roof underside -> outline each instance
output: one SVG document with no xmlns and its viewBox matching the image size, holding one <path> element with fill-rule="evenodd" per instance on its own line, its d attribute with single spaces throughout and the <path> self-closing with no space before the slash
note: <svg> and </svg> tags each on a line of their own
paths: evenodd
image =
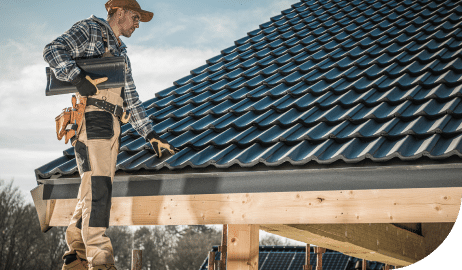
<svg viewBox="0 0 462 270">
<path fill-rule="evenodd" d="M 461 162 L 462 136 L 462 4 L 458 1 L 360 1 L 335 0 L 331 1 L 304 1 L 297 3 L 244 37 L 199 68 L 192 70 L 190 75 L 174 82 L 174 86 L 157 93 L 155 98 L 144 103 L 158 133 L 181 151 L 173 156 L 158 159 L 143 138 L 128 124 L 122 127 L 122 143 L 117 163 L 118 172 L 157 171 L 163 169 L 179 170 L 205 168 L 227 169 L 236 164 L 242 167 L 266 166 L 273 167 L 286 163 L 296 166 L 311 164 L 330 165 L 340 160 L 350 164 L 368 160 L 374 163 L 398 159 L 404 162 L 424 159 L 436 161 L 447 158 Z M 60 158 L 36 169 L 37 178 L 72 175 L 77 171 L 73 148 L 69 148 Z"/>
</svg>

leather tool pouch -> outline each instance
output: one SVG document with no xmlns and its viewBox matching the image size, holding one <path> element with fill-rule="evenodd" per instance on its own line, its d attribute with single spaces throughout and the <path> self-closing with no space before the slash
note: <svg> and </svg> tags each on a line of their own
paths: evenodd
<svg viewBox="0 0 462 270">
<path fill-rule="evenodd" d="M 63 112 L 55 118 L 57 137 L 60 141 L 64 136 L 65 140 L 66 145 L 70 139 L 78 134 L 82 125 L 83 121 L 86 104 L 87 98 L 85 97 L 79 97 L 79 103 L 77 103 L 77 98 L 74 94 L 72 97 L 72 103 L 73 107 L 70 107 L 63 109 Z M 73 146 L 77 140 L 73 140 Z"/>
<path fill-rule="evenodd" d="M 66 132 L 65 130 L 66 126 L 70 123 L 70 119 L 71 113 L 72 108 L 71 107 L 63 109 L 63 112 L 55 118 L 56 126 L 56 131 L 58 140 L 61 140 L 64 136 Z"/>
</svg>

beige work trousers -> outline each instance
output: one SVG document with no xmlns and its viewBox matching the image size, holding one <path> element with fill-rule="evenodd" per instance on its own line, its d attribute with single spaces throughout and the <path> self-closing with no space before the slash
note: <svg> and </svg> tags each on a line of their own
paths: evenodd
<svg viewBox="0 0 462 270">
<path fill-rule="evenodd" d="M 78 133 L 78 139 L 74 146 L 78 168 L 81 179 L 77 204 L 66 233 L 66 239 L 69 250 L 63 255 L 77 254 L 78 258 L 87 259 L 90 267 L 103 264 L 114 264 L 113 250 L 110 239 L 104 234 L 109 226 L 109 221 L 111 205 L 112 187 L 119 147 L 120 126 L 119 121 L 113 114 L 93 106 L 86 106 L 85 115 L 81 129 Z M 124 105 L 121 96 L 121 88 L 114 89 L 102 90 L 91 98 L 102 99 L 119 106 Z"/>
</svg>

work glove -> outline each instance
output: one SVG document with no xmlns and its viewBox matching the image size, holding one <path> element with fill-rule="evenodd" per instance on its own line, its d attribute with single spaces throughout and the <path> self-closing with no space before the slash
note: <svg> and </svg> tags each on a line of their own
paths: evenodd
<svg viewBox="0 0 462 270">
<path fill-rule="evenodd" d="M 156 134 L 152 132 L 148 135 L 148 139 L 158 158 L 161 158 L 162 154 L 162 150 L 163 148 L 168 150 L 172 155 L 181 150 L 177 148 L 176 148 L 169 144 L 166 140 L 161 138 Z"/>
<path fill-rule="evenodd" d="M 99 78 L 94 80 L 92 79 L 82 71 L 81 72 L 74 80 L 70 81 L 77 89 L 81 96 L 90 96 L 94 95 L 98 93 L 98 88 L 95 86 L 98 84 L 104 82 L 108 79 L 107 77 Z"/>
</svg>

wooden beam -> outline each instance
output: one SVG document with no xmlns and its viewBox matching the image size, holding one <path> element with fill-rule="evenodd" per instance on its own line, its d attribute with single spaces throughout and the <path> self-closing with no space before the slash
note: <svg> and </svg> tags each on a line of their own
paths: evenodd
<svg viewBox="0 0 462 270">
<path fill-rule="evenodd" d="M 39 185 L 31 191 L 31 193 L 34 203 L 37 212 L 40 225 L 42 232 L 46 232 L 52 228 L 52 226 L 50 226 L 50 221 L 53 215 L 55 206 L 56 204 L 56 200 L 43 200 L 43 191 L 44 187 L 43 185 Z"/>
<path fill-rule="evenodd" d="M 142 250 L 132 250 L 132 255 L 131 270 L 142 270 Z"/>
<path fill-rule="evenodd" d="M 462 188 L 432 188 L 428 189 L 359 190 L 321 191 L 291 192 L 255 193 L 159 196 L 121 197 L 113 197 L 112 202 L 110 225 L 187 225 L 210 224 L 334 224 L 357 223 L 415 223 L 438 222 L 455 222 L 459 212 Z M 49 222 L 50 226 L 67 226 L 72 215 L 77 201 L 73 199 L 57 199 L 56 206 Z"/>
<path fill-rule="evenodd" d="M 316 270 L 323 270 L 323 255 L 326 251 L 326 249 L 321 247 L 316 247 L 315 250 L 316 256 L 317 254 L 317 259 Z"/>
<path fill-rule="evenodd" d="M 227 244 L 228 242 L 227 255 L 227 270 L 258 270 L 259 248 L 259 225 L 228 225 L 228 237 Z"/>
<path fill-rule="evenodd" d="M 455 223 L 424 223 L 420 226 L 422 226 L 422 235 L 424 236 L 425 242 L 426 255 L 430 255 L 433 251 L 441 245 L 441 244 L 447 237 L 451 231 Z"/>
<path fill-rule="evenodd" d="M 208 270 L 215 270 L 215 252 L 209 252 L 208 259 Z"/>
<path fill-rule="evenodd" d="M 310 263 L 311 257 L 310 259 L 311 251 L 310 244 L 306 244 L 305 261 L 305 265 L 303 266 L 303 270 L 312 270 L 312 268 Z"/>
<path fill-rule="evenodd" d="M 416 262 L 426 256 L 424 237 L 418 235 L 390 224 L 331 224 L 327 225 L 311 224 L 276 225 L 272 224 L 259 225 L 262 230 L 285 237 L 326 248 L 338 251 L 351 256 L 372 261 L 377 261 L 394 265 L 406 266 Z"/>
<path fill-rule="evenodd" d="M 225 270 L 226 268 L 227 249 L 228 228 L 228 224 L 224 224 L 222 230 L 222 240 L 220 248 L 220 256 L 221 264 L 222 268 L 219 270 Z"/>
</svg>

